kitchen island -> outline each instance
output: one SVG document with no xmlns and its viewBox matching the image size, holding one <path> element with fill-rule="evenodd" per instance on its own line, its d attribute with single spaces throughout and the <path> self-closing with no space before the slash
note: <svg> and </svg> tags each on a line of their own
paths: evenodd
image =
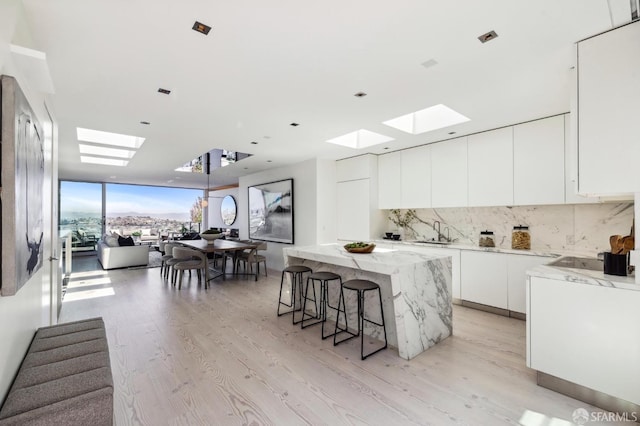
<svg viewBox="0 0 640 426">
<path fill-rule="evenodd" d="M 389 345 L 398 347 L 399 357 L 409 360 L 451 335 L 452 327 L 451 279 L 452 275 L 451 257 L 444 255 L 434 255 L 398 250 L 376 248 L 371 254 L 354 254 L 347 252 L 339 243 L 305 247 L 284 248 L 285 266 L 296 264 L 308 266 L 314 271 L 329 271 L 339 274 L 343 281 L 354 279 L 368 279 L 380 285 Z M 357 324 L 355 314 L 357 303 L 353 292 L 345 291 L 346 303 L 350 324 Z M 336 307 L 339 294 L 338 286 L 329 284 L 329 301 Z M 367 324 L 365 334 L 382 339 L 381 330 Z M 335 320 L 335 313 L 330 308 L 327 313 L 330 320 Z M 372 304 L 377 304 L 377 295 L 370 294 Z M 366 304 L 371 303 L 367 297 Z M 372 309 L 374 317 L 376 309 Z"/>
</svg>

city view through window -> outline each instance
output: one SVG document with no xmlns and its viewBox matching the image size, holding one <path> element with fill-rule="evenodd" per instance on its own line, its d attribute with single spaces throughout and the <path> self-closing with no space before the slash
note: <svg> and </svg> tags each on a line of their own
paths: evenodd
<svg viewBox="0 0 640 426">
<path fill-rule="evenodd" d="M 133 185 L 62 181 L 60 187 L 60 234 L 65 235 L 71 233 L 74 250 L 93 250 L 97 241 L 104 232 L 110 233 L 114 232 L 124 236 L 132 236 L 137 240 L 153 242 L 172 233 L 199 232 L 202 220 L 201 205 L 203 190 Z M 103 187 L 105 192 L 105 204 L 103 209 Z M 103 230 L 103 211 L 106 223 Z"/>
</svg>

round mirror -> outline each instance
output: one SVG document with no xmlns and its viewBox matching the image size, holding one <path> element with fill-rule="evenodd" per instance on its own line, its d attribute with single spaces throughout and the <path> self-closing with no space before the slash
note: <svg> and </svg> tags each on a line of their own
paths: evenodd
<svg viewBox="0 0 640 426">
<path fill-rule="evenodd" d="M 228 195 L 223 198 L 221 205 L 221 212 L 220 210 L 222 220 L 224 224 L 228 226 L 233 224 L 235 222 L 237 214 L 237 207 L 236 202 L 233 196 Z"/>
</svg>

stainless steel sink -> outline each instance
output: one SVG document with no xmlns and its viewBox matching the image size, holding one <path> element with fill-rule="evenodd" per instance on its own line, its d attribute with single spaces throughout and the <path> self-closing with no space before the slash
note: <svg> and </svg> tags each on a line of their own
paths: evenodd
<svg viewBox="0 0 640 426">
<path fill-rule="evenodd" d="M 578 269 L 583 269 L 597 271 L 604 271 L 604 261 L 596 258 L 566 256 L 558 259 L 554 261 L 549 263 L 548 266 L 549 266 Z"/>
<path fill-rule="evenodd" d="M 426 244 L 441 245 L 448 245 L 452 243 L 447 241 L 427 240 L 417 240 L 412 242 L 417 243 Z"/>
</svg>

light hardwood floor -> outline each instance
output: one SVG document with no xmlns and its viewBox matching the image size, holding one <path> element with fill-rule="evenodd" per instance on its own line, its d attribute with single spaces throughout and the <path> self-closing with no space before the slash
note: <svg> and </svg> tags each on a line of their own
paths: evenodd
<svg viewBox="0 0 640 426">
<path fill-rule="evenodd" d="M 117 425 L 139 424 L 150 425 L 178 424 L 229 425 L 348 425 L 461 424 L 478 425 L 523 424 L 527 425 L 568 424 L 576 408 L 598 409 L 535 385 L 535 373 L 525 367 L 525 322 L 457 306 L 454 310 L 454 335 L 411 361 L 400 359 L 394 349 L 383 351 L 362 362 L 359 358 L 359 341 L 353 340 L 334 348 L 330 338 L 322 342 L 318 326 L 303 330 L 291 324 L 290 316 L 276 317 L 280 274 L 271 270 L 269 278 L 215 280 L 207 290 L 198 285 L 195 275 L 178 290 L 160 278 L 159 268 L 101 271 L 94 257 L 75 260 L 74 267 L 85 272 L 74 273 L 63 306 L 60 321 L 65 322 L 101 315 L 106 323 L 114 381 L 114 411 Z"/>
</svg>

